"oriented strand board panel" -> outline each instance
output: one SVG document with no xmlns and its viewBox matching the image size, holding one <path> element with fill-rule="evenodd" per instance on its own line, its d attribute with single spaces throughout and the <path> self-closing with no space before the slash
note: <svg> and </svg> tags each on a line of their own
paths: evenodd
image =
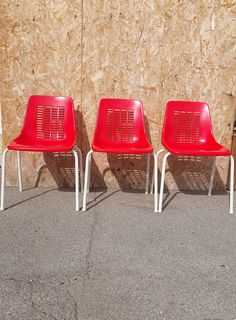
<svg viewBox="0 0 236 320">
<path fill-rule="evenodd" d="M 144 105 L 147 130 L 156 151 L 160 148 L 160 138 L 166 100 L 172 99 L 206 101 L 210 106 L 215 135 L 220 143 L 230 146 L 236 101 L 236 62 L 235 58 L 236 16 L 236 5 L 234 0 L 205 0 L 197 1 L 189 0 L 175 1 L 171 0 L 119 1 L 112 0 L 94 1 L 83 0 L 31 1 L 27 0 L 15 1 L 5 0 L 0 3 L 1 42 L 0 66 L 1 98 L 3 126 L 3 146 L 20 130 L 27 98 L 31 94 L 71 95 L 75 101 L 76 112 L 78 132 L 82 132 L 78 141 L 84 154 L 90 149 L 99 101 L 102 97 L 116 97 L 141 99 Z M 105 155 L 95 154 L 92 164 L 92 183 L 93 187 L 108 186 L 119 186 L 123 188 L 144 188 L 146 158 L 138 156 Z M 73 159 L 67 155 L 57 155 L 47 154 L 43 157 L 35 154 L 23 156 L 24 184 L 28 186 L 34 184 L 37 174 L 42 173 L 40 184 L 51 185 L 55 184 L 69 186 L 73 185 Z M 207 189 L 211 159 L 205 162 L 200 158 L 181 157 L 169 159 L 166 184 L 168 188 Z M 218 162 L 215 184 L 217 188 L 222 188 L 227 176 L 227 158 Z M 15 162 L 11 161 L 12 171 L 8 170 L 8 184 L 17 184 Z M 50 173 L 42 166 L 45 160 Z"/>
<path fill-rule="evenodd" d="M 3 132 L 3 145 L 6 146 L 7 142 L 17 135 L 21 127 L 28 97 L 33 94 L 63 95 L 74 96 L 75 107 L 80 106 L 81 98 L 81 12 L 82 5 L 81 1 L 63 0 L 52 1 L 32 0 L 25 0 L 17 1 L 5 0 L 0 3 L 1 45 L 1 97 Z M 50 174 L 48 170 L 44 169 L 44 160 L 42 155 L 35 153 L 24 153 L 22 164 L 24 175 L 24 186 L 33 186 L 41 174 L 39 181 L 42 185 L 55 185 L 55 179 L 58 183 L 57 176 Z M 15 154 L 9 154 L 9 164 L 7 172 L 7 179 L 9 184 L 17 184 L 16 161 Z M 50 155 L 45 154 L 44 157 L 52 174 L 53 168 L 57 163 L 57 172 L 61 171 L 57 160 L 52 160 Z M 63 180 L 66 185 L 70 183 Z"/>
<path fill-rule="evenodd" d="M 135 1 L 117 1 L 105 0 L 103 1 L 85 1 L 83 15 L 84 26 L 83 43 L 83 98 L 82 102 L 85 126 L 83 133 L 91 141 L 99 100 L 104 97 L 120 97 L 141 99 L 144 104 L 148 127 L 155 150 L 160 148 L 161 133 L 165 104 L 168 99 L 206 101 L 210 104 L 215 135 L 220 143 L 230 146 L 235 105 L 236 89 L 235 64 L 236 8 L 235 1 L 163 1 L 159 0 Z M 117 184 L 122 187 L 136 187 L 144 184 L 145 158 L 140 162 L 132 157 L 107 156 L 95 155 L 96 164 L 94 185 L 103 183 L 104 179 L 106 184 L 112 186 Z M 204 162 L 201 158 L 193 159 L 180 157 L 168 160 L 167 184 L 168 188 L 206 189 L 208 185 L 211 158 Z M 218 162 L 216 177 L 215 181 L 217 188 L 221 188 L 226 179 L 228 167 L 228 159 Z"/>
<path fill-rule="evenodd" d="M 159 103 L 161 84 L 161 73 L 162 57 L 160 53 L 163 43 L 163 17 L 160 11 L 143 1 L 84 1 L 84 29 L 83 42 L 84 46 L 83 59 L 83 111 L 85 124 L 84 131 L 91 141 L 99 100 L 104 97 L 134 98 L 143 101 L 146 119 L 147 131 L 151 133 L 151 141 L 156 147 L 159 136 L 163 114 Z M 91 181 L 95 186 L 104 182 L 109 186 L 118 185 L 122 188 L 143 188 L 145 180 L 146 157 L 111 155 L 105 156 L 96 154 L 94 158 L 97 165 L 95 169 L 96 180 Z M 93 28 L 88 27 L 93 24 Z"/>
<path fill-rule="evenodd" d="M 1 113 L 2 115 L 1 108 L 1 103 L 0 105 L 0 153 L 2 150 L 2 124 Z M 1 152 L 0 161 L 2 160 L 2 154 Z"/>
</svg>

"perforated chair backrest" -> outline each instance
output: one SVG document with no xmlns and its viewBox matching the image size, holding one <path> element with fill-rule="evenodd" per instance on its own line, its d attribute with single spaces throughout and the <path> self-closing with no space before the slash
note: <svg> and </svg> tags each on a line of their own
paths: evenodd
<svg viewBox="0 0 236 320">
<path fill-rule="evenodd" d="M 97 121 L 93 140 L 94 144 L 106 146 L 109 145 L 121 145 L 134 144 L 139 141 L 146 137 L 143 111 L 143 107 L 141 102 L 136 100 L 122 99 L 111 99 L 106 98 L 101 100 L 99 107 Z"/>
<path fill-rule="evenodd" d="M 181 101 L 169 101 L 166 106 L 166 110 L 162 134 L 162 144 L 165 145 L 165 142 L 173 144 L 191 145 L 198 144 L 203 144 L 208 142 L 214 139 L 211 122 L 209 108 L 207 103 L 203 102 Z"/>
<path fill-rule="evenodd" d="M 34 95 L 29 98 L 26 113 L 22 130 L 20 134 L 31 141 L 47 141 L 51 143 L 54 141 L 58 141 L 67 143 L 71 143 L 75 142 L 76 138 L 76 134 L 74 118 L 74 109 L 73 102 L 72 98 L 68 97 L 64 97 L 44 96 Z"/>
</svg>

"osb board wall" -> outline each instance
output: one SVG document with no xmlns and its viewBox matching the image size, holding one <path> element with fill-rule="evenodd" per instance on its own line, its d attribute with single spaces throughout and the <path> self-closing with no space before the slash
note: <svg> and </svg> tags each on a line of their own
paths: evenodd
<svg viewBox="0 0 236 320">
<path fill-rule="evenodd" d="M 0 157 L 0 162 L 2 159 L 2 126 L 1 111 L 1 102 L 0 105 L 0 154 L 1 152 Z"/>
<path fill-rule="evenodd" d="M 230 146 L 234 116 L 236 91 L 235 61 L 236 5 L 234 0 L 170 1 L 166 0 L 128 1 L 102 1 L 74 0 L 42 1 L 2 1 L 1 6 L 1 56 L 1 98 L 4 136 L 3 141 L 4 146 L 19 131 L 23 117 L 27 97 L 32 94 L 45 94 L 70 95 L 74 98 L 77 115 L 78 131 L 82 133 L 78 142 L 84 154 L 89 150 L 95 124 L 99 100 L 104 97 L 117 97 L 141 99 L 144 105 L 147 130 L 155 150 L 160 149 L 160 135 L 166 101 L 171 99 L 205 101 L 210 105 L 214 131 L 216 137 L 220 143 Z M 104 155 L 96 154 L 93 163 L 92 186 L 119 186 L 123 188 L 144 187 L 145 159 L 136 156 Z M 33 185 L 39 170 L 45 159 L 51 173 L 43 169 L 39 184 L 48 185 L 69 185 L 73 184 L 73 163 L 70 157 L 47 155 L 41 156 L 33 154 L 23 156 L 24 181 L 25 185 Z M 208 184 L 210 159 L 203 163 L 202 159 L 174 158 L 168 161 L 170 170 L 167 174 L 167 184 L 168 188 L 206 189 Z M 217 163 L 216 187 L 221 188 L 226 180 L 228 168 L 228 159 L 221 159 Z M 16 184 L 16 168 L 11 155 L 11 166 L 15 170 L 8 171 L 8 184 Z"/>
<path fill-rule="evenodd" d="M 21 127 L 28 97 L 33 94 L 40 94 L 73 96 L 76 108 L 81 105 L 81 26 L 82 6 L 80 1 L 74 1 L 14 0 L 5 0 L 0 3 L 1 13 L 0 17 L 1 25 L 1 99 L 2 107 L 3 137 L 3 146 L 18 133 Z M 50 155 L 41 155 L 34 153 L 22 154 L 22 167 L 24 174 L 24 186 L 33 186 L 40 174 L 40 185 L 55 185 L 55 176 L 49 173 L 44 167 L 45 159 L 51 171 L 55 162 Z M 8 153 L 9 162 L 7 173 L 8 184 L 17 184 L 15 154 Z M 61 180 L 58 173 L 56 181 Z"/>
</svg>

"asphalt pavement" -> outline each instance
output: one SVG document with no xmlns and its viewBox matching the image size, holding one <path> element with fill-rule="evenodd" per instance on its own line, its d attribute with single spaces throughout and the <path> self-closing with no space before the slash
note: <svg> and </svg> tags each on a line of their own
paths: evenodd
<svg viewBox="0 0 236 320">
<path fill-rule="evenodd" d="M 174 192 L 165 195 L 166 205 L 162 214 L 154 214 L 153 209 L 153 197 L 142 193 L 124 192 L 116 190 L 93 192 L 89 194 L 89 203 L 87 212 L 74 212 L 74 190 L 61 190 L 45 188 L 32 188 L 21 193 L 14 187 L 6 187 L 6 210 L 0 213 L 0 320 L 150 320 L 236 320 L 236 214 L 228 215 L 228 193 L 216 193 L 209 198 L 206 194 L 195 192 Z"/>
</svg>

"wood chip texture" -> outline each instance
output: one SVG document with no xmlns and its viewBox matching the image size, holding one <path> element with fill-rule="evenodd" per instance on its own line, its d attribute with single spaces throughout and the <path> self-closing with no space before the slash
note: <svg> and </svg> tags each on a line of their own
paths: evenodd
<svg viewBox="0 0 236 320">
<path fill-rule="evenodd" d="M 132 98 L 141 100 L 144 105 L 147 132 L 156 151 L 160 148 L 161 134 L 166 102 L 170 100 L 183 100 L 204 101 L 209 102 L 215 137 L 220 143 L 230 148 L 236 102 L 236 0 L 187 0 L 178 1 L 168 0 L 123 1 L 109 0 L 98 1 L 76 0 L 3 0 L 0 4 L 0 40 L 1 92 L 0 99 L 3 128 L 3 147 L 18 133 L 21 127 L 28 97 L 33 94 L 43 94 L 69 96 L 74 98 L 78 139 L 78 145 L 82 150 L 84 157 L 90 148 L 100 99 L 106 97 Z M 93 158 L 91 180 L 92 187 L 120 187 L 124 189 L 143 189 L 145 184 L 146 158 L 141 156 L 95 154 Z M 70 154 L 49 154 L 23 153 L 22 158 L 22 166 L 24 173 L 24 185 L 28 187 L 37 184 L 47 186 L 66 186 L 70 187 L 74 185 L 74 160 Z M 168 189 L 190 189 L 207 190 L 212 159 L 184 157 L 173 157 L 168 160 L 166 183 Z M 218 159 L 215 181 L 215 189 L 223 189 L 228 173 L 228 159 Z M 12 152 L 8 154 L 7 181 L 8 185 L 17 185 L 16 154 Z"/>
</svg>

